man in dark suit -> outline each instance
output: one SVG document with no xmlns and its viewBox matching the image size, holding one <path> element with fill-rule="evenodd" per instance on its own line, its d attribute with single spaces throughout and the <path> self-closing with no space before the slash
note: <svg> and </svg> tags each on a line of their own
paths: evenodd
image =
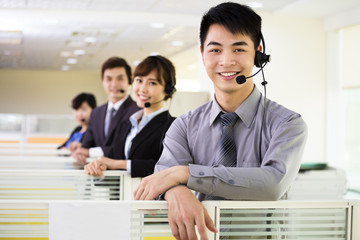
<svg viewBox="0 0 360 240">
<path fill-rule="evenodd" d="M 79 163 L 84 164 L 87 157 L 97 157 L 107 155 L 110 146 L 113 138 L 116 127 L 131 116 L 135 112 L 139 109 L 135 103 L 128 94 L 128 89 L 131 84 L 131 68 L 124 59 L 117 57 L 112 57 L 103 63 L 102 68 L 102 82 L 104 89 L 107 94 L 109 99 L 107 103 L 94 109 L 91 115 L 88 129 L 82 140 L 82 146 L 77 149 L 74 153 L 73 156 Z"/>
</svg>

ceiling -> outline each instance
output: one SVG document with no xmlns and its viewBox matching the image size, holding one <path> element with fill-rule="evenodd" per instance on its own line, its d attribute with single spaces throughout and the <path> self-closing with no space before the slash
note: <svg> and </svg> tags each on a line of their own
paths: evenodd
<svg viewBox="0 0 360 240">
<path fill-rule="evenodd" d="M 198 32 L 199 24 L 202 14 L 211 7 L 221 2 L 217 0 L 85 0 L 0 0 L 0 69 L 32 69 L 78 71 L 99 70 L 101 63 L 111 56 L 122 56 L 133 66 L 150 54 L 158 53 L 168 57 L 175 62 L 177 69 L 185 70 L 190 74 L 198 68 Z M 256 10 L 269 12 L 275 14 L 283 14 L 324 18 L 360 6 L 360 0 L 344 0 L 338 1 L 318 0 L 257 0 L 264 5 Z M 254 1 L 245 0 L 236 2 L 248 4 Z"/>
</svg>

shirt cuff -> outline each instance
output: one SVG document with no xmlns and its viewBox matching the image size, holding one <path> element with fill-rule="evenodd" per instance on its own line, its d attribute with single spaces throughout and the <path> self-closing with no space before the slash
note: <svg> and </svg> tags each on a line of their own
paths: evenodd
<svg viewBox="0 0 360 240">
<path fill-rule="evenodd" d="M 104 156 L 104 155 L 103 151 L 101 147 L 92 147 L 94 148 L 90 148 L 89 151 L 89 157 L 99 157 Z"/>
<path fill-rule="evenodd" d="M 131 173 L 131 160 L 126 160 L 126 172 Z"/>
<path fill-rule="evenodd" d="M 187 184 L 187 186 L 191 189 L 195 191 L 208 193 L 213 191 L 212 188 L 213 188 L 214 174 L 213 168 L 209 166 L 205 166 L 193 164 L 189 164 L 189 168 L 190 174 Z"/>
</svg>

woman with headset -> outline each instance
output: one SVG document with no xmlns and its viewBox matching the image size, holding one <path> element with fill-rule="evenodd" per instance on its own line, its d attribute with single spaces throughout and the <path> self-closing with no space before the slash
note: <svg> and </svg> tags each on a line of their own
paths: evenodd
<svg viewBox="0 0 360 240">
<path fill-rule="evenodd" d="M 132 115 L 129 119 L 118 126 L 115 137 L 110 150 L 108 156 L 99 158 L 84 166 L 84 168 L 87 174 L 103 177 L 103 171 L 119 169 L 129 171 L 132 177 L 144 177 L 153 173 L 154 167 L 160 156 L 163 148 L 162 142 L 166 132 L 175 118 L 170 115 L 168 111 L 164 106 L 164 101 L 171 98 L 176 89 L 175 69 L 171 61 L 164 57 L 158 55 L 156 56 L 150 56 L 143 60 L 135 69 L 132 87 L 133 95 L 135 96 L 137 105 L 142 109 Z"/>
</svg>

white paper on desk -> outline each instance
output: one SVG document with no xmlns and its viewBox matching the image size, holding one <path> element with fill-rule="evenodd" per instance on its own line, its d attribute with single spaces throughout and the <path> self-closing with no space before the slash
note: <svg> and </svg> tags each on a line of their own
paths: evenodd
<svg viewBox="0 0 360 240">
<path fill-rule="evenodd" d="M 125 240 L 130 239 L 130 212 L 131 204 L 124 202 L 90 202 L 72 202 L 50 202 L 49 207 L 49 240 L 80 240 L 78 239 L 95 240 L 103 239 L 110 240 Z"/>
</svg>

